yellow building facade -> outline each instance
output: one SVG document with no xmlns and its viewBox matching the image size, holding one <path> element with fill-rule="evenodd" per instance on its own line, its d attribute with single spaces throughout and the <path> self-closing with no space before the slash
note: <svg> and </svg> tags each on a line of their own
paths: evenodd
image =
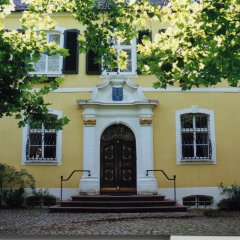
<svg viewBox="0 0 240 240">
<path fill-rule="evenodd" d="M 240 152 L 238 147 L 240 132 L 240 123 L 239 88 L 231 88 L 224 84 L 209 88 L 194 88 L 189 91 L 183 92 L 178 86 L 165 89 L 153 89 L 152 84 L 157 80 L 152 76 L 138 75 L 136 69 L 136 42 L 126 47 L 131 53 L 131 59 L 129 67 L 125 72 L 117 72 L 101 73 L 90 71 L 94 64 L 88 66 L 90 60 L 83 54 L 79 54 L 75 71 L 68 73 L 62 73 L 62 60 L 59 56 L 58 64 L 52 72 L 45 66 L 54 59 L 44 60 L 36 67 L 38 71 L 51 76 L 62 75 L 66 79 L 60 88 L 49 94 L 46 99 L 51 105 L 49 110 L 55 117 L 67 116 L 70 120 L 69 124 L 60 132 L 48 131 L 44 129 L 33 129 L 29 126 L 19 129 L 15 120 L 11 118 L 0 118 L 0 161 L 19 169 L 23 168 L 32 173 L 36 181 L 37 188 L 47 188 L 49 192 L 60 197 L 60 176 L 66 178 L 74 170 L 90 170 L 90 177 L 87 172 L 74 174 L 71 179 L 63 184 L 63 200 L 81 192 L 89 194 L 97 194 L 109 191 L 131 191 L 135 194 L 154 194 L 159 193 L 173 199 L 173 182 L 166 179 L 162 173 L 154 170 L 163 170 L 171 178 L 176 174 L 177 200 L 181 204 L 186 197 L 192 196 L 197 202 L 201 196 L 207 196 L 212 201 L 211 206 L 215 206 L 222 197 L 219 187 L 221 181 L 225 186 L 240 182 Z M 57 22 L 57 29 L 49 34 L 49 38 L 57 38 L 60 44 L 64 43 L 63 34 L 68 29 L 83 31 L 82 27 L 68 13 L 56 14 L 54 18 Z M 16 12 L 6 19 L 5 24 L 8 29 L 16 29 L 21 28 L 19 21 L 22 13 Z M 145 28 L 151 33 L 153 38 L 164 26 L 153 23 Z"/>
</svg>

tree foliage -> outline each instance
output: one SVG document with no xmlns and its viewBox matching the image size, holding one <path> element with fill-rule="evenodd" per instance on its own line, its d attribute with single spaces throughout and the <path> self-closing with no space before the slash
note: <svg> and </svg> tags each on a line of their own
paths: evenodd
<svg viewBox="0 0 240 240">
<path fill-rule="evenodd" d="M 124 43 L 137 36 L 138 31 L 145 28 L 146 24 L 155 21 L 169 24 L 166 32 L 157 35 L 153 42 L 144 38 L 143 45 L 138 46 L 140 63 L 139 67 L 144 69 L 146 73 L 156 76 L 157 81 L 153 86 L 165 88 L 170 85 L 179 85 L 185 90 L 195 86 L 213 86 L 223 81 L 227 81 L 229 85 L 234 87 L 238 86 L 240 71 L 240 54 L 239 50 L 240 38 L 240 0 L 204 0 L 192 4 L 190 0 L 170 0 L 169 4 L 165 6 L 151 4 L 148 0 L 34 0 L 21 0 L 28 5 L 28 11 L 24 11 L 21 20 L 22 28 L 26 31 L 20 34 L 16 31 L 4 31 L 3 19 L 10 14 L 14 6 L 12 0 L 2 0 L 0 6 L 0 117 L 14 115 L 19 121 L 20 127 L 30 120 L 50 123 L 51 119 L 47 116 L 49 103 L 45 103 L 43 96 L 58 87 L 61 82 L 58 78 L 50 83 L 40 84 L 45 81 L 47 77 L 29 76 L 29 71 L 33 70 L 33 63 L 38 61 L 41 53 L 50 55 L 58 53 L 66 55 L 65 51 L 55 44 L 46 42 L 44 30 L 53 29 L 56 23 L 51 16 L 56 12 L 71 12 L 75 20 L 82 24 L 85 30 L 79 35 L 80 51 L 84 52 L 92 50 L 99 56 L 95 60 L 100 63 L 103 58 L 103 68 L 113 68 L 119 65 L 122 69 L 126 67 L 127 54 L 122 49 L 117 56 L 111 39 Z M 69 121 L 65 117 L 55 123 L 58 130 Z M 37 84 L 44 86 L 38 91 L 34 91 L 33 87 Z"/>
<path fill-rule="evenodd" d="M 49 83 L 42 84 L 48 78 L 45 76 L 39 76 L 29 75 L 29 72 L 34 71 L 33 64 L 39 60 L 41 53 L 52 55 L 58 53 L 66 56 L 66 51 L 60 48 L 56 44 L 50 43 L 52 44 L 47 43 L 44 30 L 42 29 L 49 29 L 53 26 L 49 23 L 43 24 L 42 20 L 36 16 L 31 17 L 37 21 L 29 19 L 27 26 L 26 24 L 27 10 L 26 12 L 21 20 L 25 32 L 19 32 L 15 30 L 11 31 L 4 29 L 3 21 L 1 21 L 0 28 L 0 118 L 4 116 L 14 116 L 18 121 L 19 128 L 23 126 L 28 122 L 44 123 L 48 125 L 52 124 L 56 129 L 60 129 L 69 121 L 66 117 L 57 120 L 53 123 L 51 117 L 48 113 L 48 108 L 50 104 L 44 101 L 44 95 L 57 88 L 62 81 L 62 78 L 57 78 Z M 1 11 L 0 16 L 0 20 L 5 18 L 13 8 L 13 2 L 9 0 L 0 3 Z M 37 84 L 41 84 L 42 87 L 35 91 L 34 88 Z M 39 24 L 29 27 L 31 22 L 39 22 Z M 35 32 L 37 28 L 39 32 Z"/>
<path fill-rule="evenodd" d="M 240 211 L 240 186 L 237 185 L 235 181 L 235 184 L 234 184 L 230 186 L 224 186 L 222 182 L 220 185 L 221 190 L 222 188 L 222 195 L 226 195 L 228 197 L 223 199 L 218 203 L 218 207 L 222 210 L 231 211 Z"/>
<path fill-rule="evenodd" d="M 35 180 L 33 176 L 27 171 L 24 169 L 17 170 L 13 167 L 6 164 L 4 164 L 0 163 L 0 207 L 6 206 L 9 207 L 21 207 L 23 204 L 25 190 L 24 189 L 25 187 L 29 187 L 33 190 L 35 190 Z"/>
<path fill-rule="evenodd" d="M 8 166 L 10 165 L 0 163 L 0 182 L 1 188 L 16 188 L 23 187 L 21 188 L 27 187 L 31 187 L 29 188 L 34 189 L 35 187 L 35 181 L 33 176 L 24 169 L 18 170 L 17 170 L 12 166 Z"/>
<path fill-rule="evenodd" d="M 167 30 L 156 38 L 154 44 L 146 41 L 144 46 L 140 46 L 140 51 L 142 54 L 142 60 L 141 65 L 147 73 L 153 74 L 158 78 L 158 82 L 154 86 L 166 88 L 169 85 L 173 85 L 177 82 L 184 90 L 189 89 L 194 86 L 210 86 L 215 85 L 222 81 L 227 81 L 230 86 L 237 88 L 240 77 L 240 0 L 202 0 L 193 4 L 188 0 L 172 0 L 170 6 L 162 7 L 162 20 L 169 23 Z"/>
</svg>

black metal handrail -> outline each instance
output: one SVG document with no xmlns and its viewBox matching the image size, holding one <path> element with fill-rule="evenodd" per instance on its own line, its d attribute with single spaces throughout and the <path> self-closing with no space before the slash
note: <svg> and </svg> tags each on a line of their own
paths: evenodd
<svg viewBox="0 0 240 240">
<path fill-rule="evenodd" d="M 174 200 L 176 204 L 176 175 L 173 175 L 173 178 L 169 178 L 166 173 L 162 170 L 146 170 L 146 176 L 148 176 L 148 172 L 153 172 L 158 171 L 163 173 L 165 177 L 169 180 L 174 181 Z"/>
<path fill-rule="evenodd" d="M 62 185 L 63 181 L 68 181 L 72 176 L 75 172 L 88 172 L 88 176 L 91 176 L 90 171 L 91 170 L 76 170 L 72 171 L 72 172 L 69 176 L 68 178 L 64 179 L 62 175 L 61 178 L 61 202 L 62 200 Z"/>
</svg>

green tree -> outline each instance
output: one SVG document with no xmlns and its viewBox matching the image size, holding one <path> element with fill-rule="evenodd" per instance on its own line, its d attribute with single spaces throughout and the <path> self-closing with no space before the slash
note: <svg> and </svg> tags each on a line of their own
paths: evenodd
<svg viewBox="0 0 240 240">
<path fill-rule="evenodd" d="M 33 176 L 24 169 L 17 170 L 13 167 L 6 164 L 4 164 L 0 163 L 0 205 L 1 207 L 5 204 L 9 206 L 21 206 L 23 203 L 24 191 L 25 193 L 24 188 L 29 187 L 33 190 L 35 190 L 35 180 Z"/>
<path fill-rule="evenodd" d="M 47 43 L 44 30 L 54 29 L 55 24 L 54 20 L 50 17 L 52 13 L 67 11 L 72 13 L 74 18 L 86 27 L 86 29 L 83 34 L 79 36 L 80 47 L 80 51 L 87 51 L 91 49 L 97 53 L 99 57 L 95 60 L 100 62 L 103 56 L 105 67 L 113 67 L 120 62 L 122 67 L 126 66 L 126 61 L 127 56 L 124 51 L 120 51 L 120 58 L 116 58 L 114 47 L 108 44 L 108 37 L 115 38 L 122 42 L 126 40 L 135 37 L 137 33 L 136 29 L 143 26 L 148 19 L 154 16 L 158 8 L 153 6 L 146 0 L 132 0 L 128 1 L 122 0 L 107 0 L 100 4 L 94 0 L 75 1 L 69 0 L 21 0 L 29 6 L 23 13 L 21 20 L 22 27 L 25 32 L 21 33 L 14 31 L 5 31 L 2 21 L 0 21 L 0 117 L 14 115 L 16 119 L 19 119 L 19 127 L 24 126 L 28 121 L 35 122 L 37 125 L 42 122 L 48 126 L 53 124 L 48 112 L 47 108 L 49 104 L 45 102 L 43 96 L 58 87 L 62 79 L 57 78 L 48 84 L 45 83 L 39 91 L 34 91 L 33 87 L 42 83 L 46 80 L 47 77 L 29 76 L 29 72 L 33 71 L 33 64 L 39 60 L 41 53 L 50 55 L 58 53 L 66 56 L 66 51 L 51 43 Z M 0 20 L 9 15 L 14 9 L 13 0 L 5 0 L 0 2 Z M 56 129 L 61 129 L 63 125 L 67 123 L 68 119 L 66 117 L 58 120 L 54 124 Z"/>
<path fill-rule="evenodd" d="M 51 117 L 48 113 L 48 109 L 49 103 L 44 102 L 44 95 L 57 88 L 63 79 L 57 78 L 46 85 L 45 83 L 40 90 L 32 90 L 36 84 L 40 84 L 46 81 L 46 76 L 39 77 L 37 76 L 30 76 L 28 72 L 33 71 L 33 64 L 39 60 L 41 52 L 50 55 L 58 53 L 66 56 L 66 51 L 53 44 L 48 44 L 46 41 L 44 29 L 52 27 L 50 23 L 43 25 L 40 17 L 31 23 L 36 24 L 27 28 L 24 24 L 27 16 L 24 15 L 21 21 L 24 29 L 25 29 L 25 33 L 21 33 L 16 31 L 8 31 L 4 29 L 4 25 L 2 21 L 0 21 L 0 118 L 4 116 L 15 116 L 15 118 L 19 120 L 18 124 L 20 128 L 30 121 L 36 123 L 36 124 L 43 123 L 47 126 L 54 125 L 56 129 L 60 129 L 69 121 L 66 117 L 53 121 Z M 0 2 L 0 19 L 3 19 L 13 11 L 13 2 L 9 0 L 5 0 Z M 39 28 L 39 34 L 36 34 L 36 28 Z"/>
<path fill-rule="evenodd" d="M 169 26 L 165 33 L 160 34 L 154 43 L 145 40 L 145 46 L 140 46 L 141 58 L 141 65 L 147 73 L 155 75 L 158 80 L 154 85 L 156 87 L 161 87 L 165 88 L 169 85 L 179 84 L 184 90 L 189 89 L 194 86 L 210 86 L 215 85 L 225 80 L 230 86 L 235 87 L 239 86 L 240 72 L 240 0 L 202 0 L 192 4 L 190 0 L 172 0 L 170 3 L 171 7 L 166 7 L 162 8 L 162 20 L 168 22 Z"/>
<path fill-rule="evenodd" d="M 54 28 L 56 23 L 51 17 L 54 12 L 68 12 L 72 13 L 73 18 L 83 25 L 85 30 L 79 35 L 80 51 L 85 52 L 91 50 L 97 54 L 96 62 L 100 62 L 103 57 L 103 68 L 114 68 L 118 64 L 121 68 L 125 68 L 127 55 L 123 50 L 117 57 L 112 43 L 108 41 L 109 38 L 116 39 L 122 43 L 137 36 L 138 31 L 145 28 L 146 23 L 156 21 L 160 23 L 167 22 L 169 26 L 165 33 L 159 34 L 152 43 L 148 39 L 144 39 L 143 44 L 138 46 L 140 66 L 147 73 L 155 76 L 157 81 L 153 86 L 165 88 L 170 85 L 180 86 L 185 90 L 195 86 L 213 86 L 225 80 L 231 86 L 238 87 L 240 71 L 240 54 L 239 49 L 240 39 L 240 0 L 202 0 L 192 4 L 190 0 L 170 0 L 166 6 L 155 5 L 146 0 L 106 0 L 102 1 L 92 0 L 21 0 L 28 4 L 28 9 L 23 14 L 21 21 L 25 33 L 12 32 L 5 32 L 3 24 L 0 20 L 0 117 L 14 115 L 19 121 L 20 127 L 30 120 L 52 123 L 47 113 L 48 103 L 44 102 L 43 96 L 52 90 L 57 88 L 62 80 L 58 79 L 48 84 L 44 84 L 40 91 L 31 90 L 36 84 L 44 82 L 45 77 L 30 77 L 27 73 L 33 69 L 33 63 L 39 59 L 40 53 L 44 53 L 49 55 L 58 53 L 66 55 L 66 51 L 53 44 L 48 44 L 44 37 L 44 30 Z M 5 0 L 0 2 L 0 19 L 4 18 L 12 12 L 13 0 Z M 65 117 L 56 123 L 56 128 L 60 128 L 69 121 Z M 37 28 L 40 34 L 35 34 Z"/>
</svg>

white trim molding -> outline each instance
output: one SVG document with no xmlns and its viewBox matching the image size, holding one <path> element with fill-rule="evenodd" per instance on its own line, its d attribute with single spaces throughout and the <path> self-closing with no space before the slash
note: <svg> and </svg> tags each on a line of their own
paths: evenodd
<svg viewBox="0 0 240 240">
<path fill-rule="evenodd" d="M 29 124 L 26 124 L 24 128 L 23 126 L 22 137 L 22 165 L 59 165 L 61 164 L 62 156 L 62 130 L 57 131 L 56 150 L 56 161 L 48 160 L 27 160 L 26 151 L 27 142 L 28 140 Z M 49 114 L 56 115 L 58 119 L 62 117 L 62 111 L 60 111 L 51 109 L 47 112 L 49 112 Z"/>
<path fill-rule="evenodd" d="M 174 92 L 189 93 L 196 92 L 203 93 L 207 92 L 205 93 L 240 93 L 240 88 L 237 87 L 233 88 L 235 87 L 220 88 L 216 87 L 202 88 L 192 88 L 189 90 L 187 90 L 185 91 L 180 88 L 176 87 L 166 88 L 167 89 L 161 88 L 153 88 L 149 87 L 148 89 L 147 87 L 142 89 L 144 90 L 142 91 L 147 92 Z"/>
<path fill-rule="evenodd" d="M 185 93 L 192 93 L 196 92 L 201 93 L 240 93 L 240 88 L 199 88 L 192 88 L 191 90 L 185 91 L 184 91 L 180 88 L 168 88 L 164 89 L 160 88 L 154 89 L 156 88 L 149 88 L 145 87 L 147 88 L 142 88 L 143 92 L 180 92 L 184 94 Z M 93 88 L 59 88 L 55 90 L 52 92 L 60 93 L 64 92 L 65 93 L 70 92 L 68 93 L 75 92 L 91 92 L 95 89 Z"/>
<path fill-rule="evenodd" d="M 215 127 L 214 112 L 215 111 L 206 109 L 200 108 L 197 106 L 192 106 L 192 108 L 190 108 L 179 110 L 176 111 L 176 160 L 177 164 L 216 164 L 216 150 L 215 131 Z M 211 148 L 212 152 L 211 154 L 211 158 L 207 159 L 195 158 L 197 159 L 183 159 L 182 156 L 182 148 L 181 127 L 181 115 L 185 114 L 189 114 L 187 113 L 197 114 L 201 114 L 199 113 L 205 114 L 208 116 L 209 120 L 208 126 L 209 130 L 209 138 L 211 142 Z"/>
<path fill-rule="evenodd" d="M 193 88 L 190 90 L 184 91 L 180 88 L 168 88 L 164 89 L 160 88 L 154 89 L 156 88 L 149 88 L 145 87 L 147 88 L 142 88 L 142 91 L 145 92 L 167 92 L 171 93 L 172 92 L 176 92 L 185 94 L 192 93 L 235 93 L 240 93 L 240 88 L 197 88 Z M 88 88 L 79 88 L 75 87 L 77 88 L 59 88 L 55 90 L 54 90 L 51 92 L 58 93 L 68 93 L 93 92 L 94 90 L 95 89 L 90 87 Z M 33 88 L 32 91 L 38 91 L 41 89 L 39 88 Z"/>
</svg>

